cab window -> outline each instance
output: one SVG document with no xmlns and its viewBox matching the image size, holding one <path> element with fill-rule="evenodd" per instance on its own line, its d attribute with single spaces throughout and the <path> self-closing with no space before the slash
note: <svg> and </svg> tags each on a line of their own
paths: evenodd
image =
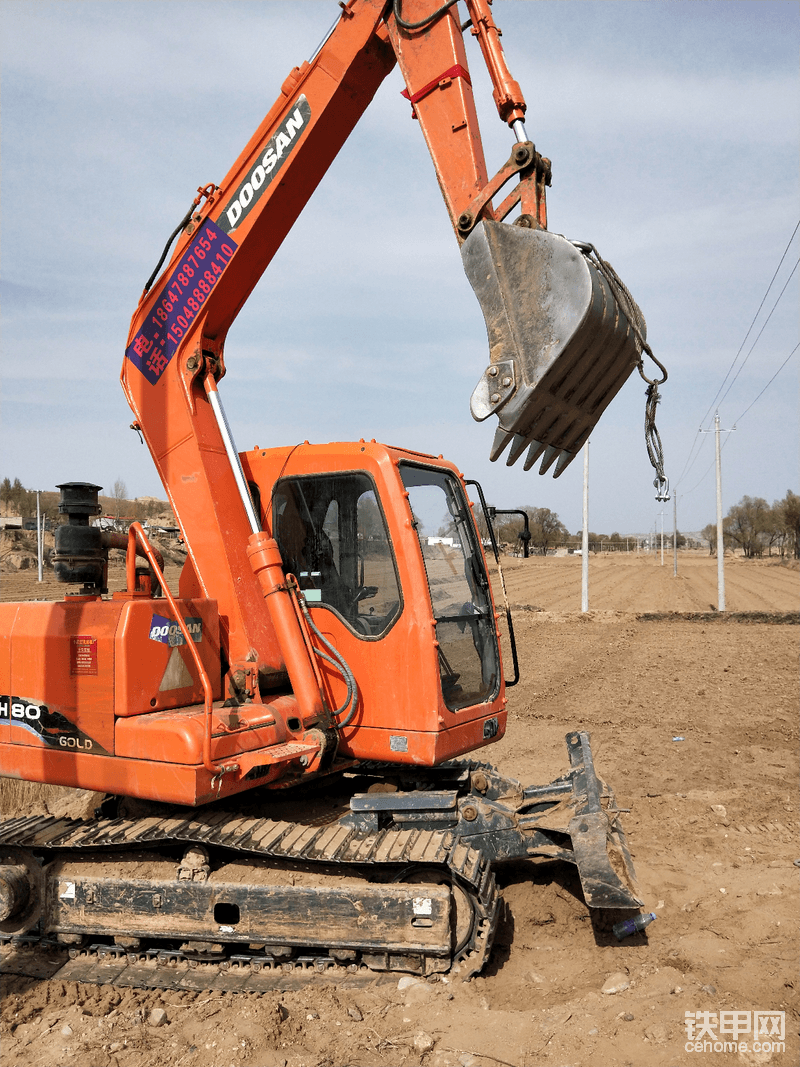
<svg viewBox="0 0 800 1067">
<path fill-rule="evenodd" d="M 342 473 L 280 479 L 273 492 L 273 532 L 279 546 L 285 570 L 296 577 L 309 605 L 334 610 L 358 636 L 375 638 L 384 635 L 401 611 L 401 596 L 390 538 L 373 482 L 365 473 Z"/>
</svg>

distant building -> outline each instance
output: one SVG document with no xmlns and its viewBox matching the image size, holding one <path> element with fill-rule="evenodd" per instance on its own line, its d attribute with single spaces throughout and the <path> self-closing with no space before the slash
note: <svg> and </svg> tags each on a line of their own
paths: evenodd
<svg viewBox="0 0 800 1067">
<path fill-rule="evenodd" d="M 169 526 L 157 524 L 150 524 L 146 522 L 142 527 L 147 535 L 168 540 L 180 540 L 180 528 L 176 526 Z"/>
</svg>

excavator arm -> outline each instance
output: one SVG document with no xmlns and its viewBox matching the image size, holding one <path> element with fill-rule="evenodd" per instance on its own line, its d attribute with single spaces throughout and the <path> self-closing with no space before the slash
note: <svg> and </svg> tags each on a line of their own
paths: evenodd
<svg viewBox="0 0 800 1067">
<path fill-rule="evenodd" d="M 191 556 L 180 587 L 182 596 L 210 596 L 219 602 L 223 642 L 238 689 L 254 690 L 285 670 L 288 648 L 302 643 L 299 628 L 277 633 L 247 556 L 248 538 L 261 530 L 222 410 L 216 385 L 225 373 L 224 348 L 226 332 L 388 72 L 399 62 L 414 116 L 426 140 L 467 271 L 486 315 L 491 361 L 473 395 L 472 412 L 476 420 L 499 414 L 493 459 L 512 441 L 512 460 L 526 447 L 562 471 L 638 359 L 630 328 L 608 288 L 577 247 L 546 231 L 545 189 L 551 168 L 527 139 L 523 123 L 525 103 L 518 85 L 510 76 L 487 0 L 467 0 L 468 28 L 476 36 L 491 77 L 499 116 L 512 128 L 516 142 L 508 161 L 489 179 L 484 159 L 462 29 L 455 3 L 434 10 L 429 0 L 348 0 L 335 27 L 312 61 L 295 68 L 283 83 L 280 95 L 221 184 L 200 189 L 165 272 L 143 294 L 132 322 L 122 370 L 122 385 L 167 491 Z M 495 209 L 492 199 L 514 178 L 514 189 Z M 520 213 L 513 226 L 501 220 L 519 205 Z M 305 688 L 315 688 L 307 670 Z"/>
</svg>

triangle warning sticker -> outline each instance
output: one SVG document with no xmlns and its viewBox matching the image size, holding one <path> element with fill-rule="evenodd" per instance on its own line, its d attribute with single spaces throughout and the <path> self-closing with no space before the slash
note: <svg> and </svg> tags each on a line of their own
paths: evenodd
<svg viewBox="0 0 800 1067">
<path fill-rule="evenodd" d="M 159 689 L 160 692 L 184 688 L 193 686 L 193 679 L 183 659 L 177 646 L 172 649 Z"/>
</svg>

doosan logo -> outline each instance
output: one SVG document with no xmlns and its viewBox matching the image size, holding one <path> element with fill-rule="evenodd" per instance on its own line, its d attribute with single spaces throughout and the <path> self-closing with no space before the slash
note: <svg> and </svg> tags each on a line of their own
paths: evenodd
<svg viewBox="0 0 800 1067">
<path fill-rule="evenodd" d="M 157 615 L 153 614 L 149 634 L 149 639 L 174 647 L 185 644 L 185 640 L 177 622 Z M 194 643 L 200 643 L 202 639 L 202 620 L 198 618 L 185 618 L 184 623 Z"/>
<path fill-rule="evenodd" d="M 258 160 L 225 208 L 217 221 L 217 225 L 225 232 L 229 233 L 236 228 L 249 213 L 263 192 L 267 188 L 294 146 L 299 134 L 306 127 L 311 115 L 310 108 L 306 96 L 300 96 L 291 112 L 281 125 L 278 131 L 259 152 Z"/>
</svg>

